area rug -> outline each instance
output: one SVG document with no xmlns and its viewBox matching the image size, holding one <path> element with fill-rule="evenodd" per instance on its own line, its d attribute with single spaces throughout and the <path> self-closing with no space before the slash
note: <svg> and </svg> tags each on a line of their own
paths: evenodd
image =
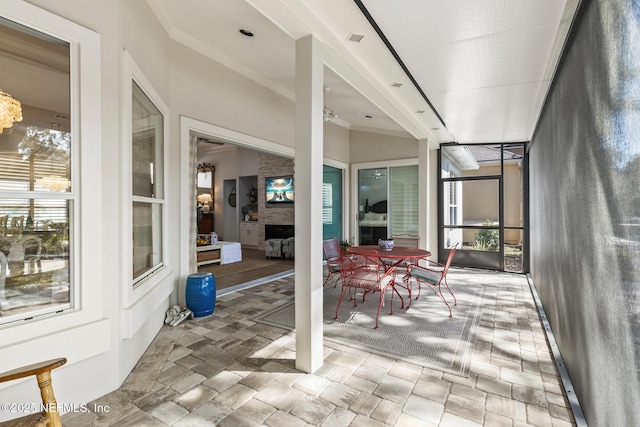
<svg viewBox="0 0 640 427">
<path fill-rule="evenodd" d="M 378 329 L 374 329 L 378 295 L 368 295 L 364 304 L 360 294 L 356 308 L 346 292 L 338 314 L 338 319 L 334 320 L 336 308 L 340 294 L 340 287 L 327 286 L 324 291 L 324 339 L 341 344 L 426 367 L 461 376 L 467 376 L 477 330 L 483 308 L 495 306 L 497 288 L 475 283 L 453 283 L 449 281 L 459 303 L 456 307 L 452 307 L 453 317 L 448 317 L 449 313 L 444 303 L 429 289 L 423 287 L 420 299 L 413 300 L 409 310 L 400 309 L 400 302 L 396 294 L 393 301 L 394 315 L 389 315 L 390 293 L 386 294 L 385 305 L 381 310 Z M 258 322 L 290 330 L 294 329 L 295 311 L 293 301 L 253 319 Z M 447 294 L 449 300 L 452 304 L 452 297 Z"/>
</svg>

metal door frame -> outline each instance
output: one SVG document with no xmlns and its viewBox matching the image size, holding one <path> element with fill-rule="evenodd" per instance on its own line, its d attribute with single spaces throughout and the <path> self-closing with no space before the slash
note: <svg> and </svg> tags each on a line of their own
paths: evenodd
<svg viewBox="0 0 640 427">
<path fill-rule="evenodd" d="M 438 205 L 438 256 L 440 260 L 446 259 L 449 249 L 444 247 L 444 235 L 445 229 L 497 229 L 499 233 L 500 248 L 498 252 L 485 252 L 457 250 L 453 260 L 453 265 L 500 270 L 504 272 L 504 257 L 505 251 L 504 230 L 514 229 L 522 231 L 522 251 L 523 273 L 528 272 L 529 267 L 528 256 L 528 234 L 529 216 L 528 195 L 529 191 L 528 180 L 528 162 L 527 143 L 500 143 L 466 144 L 448 143 L 440 145 L 442 147 L 460 145 L 500 146 L 501 151 L 500 158 L 500 175 L 492 175 L 446 178 L 442 178 L 442 149 L 438 149 L 438 183 L 437 187 Z M 445 226 L 443 184 L 449 182 L 481 181 L 482 180 L 498 180 L 498 226 L 457 225 L 453 226 L 449 225 Z M 505 147 L 513 145 L 522 145 L 523 152 L 522 156 L 522 195 L 523 223 L 521 227 L 504 225 L 504 155 Z M 486 262 L 488 256 L 490 262 Z"/>
</svg>

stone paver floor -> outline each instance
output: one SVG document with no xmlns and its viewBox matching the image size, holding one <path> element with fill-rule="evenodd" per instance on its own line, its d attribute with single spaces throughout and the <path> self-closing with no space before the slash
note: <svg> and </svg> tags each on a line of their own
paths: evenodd
<svg viewBox="0 0 640 427">
<path fill-rule="evenodd" d="M 90 403 L 109 407 L 109 412 L 65 414 L 62 418 L 65 426 L 199 426 L 246 427 L 347 426 L 353 427 L 400 426 L 572 426 L 575 422 L 559 378 L 525 275 L 456 269 L 449 272 L 449 282 L 455 292 L 456 277 L 492 284 L 499 289 L 495 307 L 484 307 L 476 338 L 468 377 L 457 376 L 325 341 L 323 366 L 312 375 L 295 370 L 295 333 L 257 323 L 250 319 L 293 299 L 294 276 L 219 297 L 213 315 L 184 322 L 176 327 L 164 326 L 124 383 L 119 389 Z"/>
</svg>

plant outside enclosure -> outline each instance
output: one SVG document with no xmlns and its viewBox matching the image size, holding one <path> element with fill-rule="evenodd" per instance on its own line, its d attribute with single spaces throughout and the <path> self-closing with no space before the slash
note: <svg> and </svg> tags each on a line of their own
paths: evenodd
<svg viewBox="0 0 640 427">
<path fill-rule="evenodd" d="M 497 229 L 482 229 L 475 233 L 474 236 L 475 241 L 474 245 L 477 250 L 490 251 L 495 251 L 499 250 L 499 233 Z M 492 226 L 493 222 L 488 219 L 484 221 L 483 226 Z"/>
</svg>

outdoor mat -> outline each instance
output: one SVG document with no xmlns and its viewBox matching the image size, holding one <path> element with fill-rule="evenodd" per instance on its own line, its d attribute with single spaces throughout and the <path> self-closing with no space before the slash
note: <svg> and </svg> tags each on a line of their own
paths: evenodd
<svg viewBox="0 0 640 427">
<path fill-rule="evenodd" d="M 453 317 L 449 318 L 446 306 L 430 289 L 423 287 L 420 298 L 415 300 L 416 289 L 414 285 L 414 299 L 409 310 L 402 310 L 396 294 L 393 301 L 394 315 L 389 315 L 390 291 L 386 293 L 385 304 L 381 310 L 378 329 L 374 329 L 379 294 L 368 295 L 362 304 L 362 291 L 358 293 L 358 306 L 354 307 L 346 290 L 338 315 L 338 319 L 334 320 L 336 308 L 341 291 L 340 287 L 327 286 L 324 290 L 324 339 L 377 354 L 461 376 L 467 376 L 477 329 L 483 308 L 494 307 L 496 299 L 497 288 L 476 283 L 455 283 L 450 280 L 450 285 L 455 293 L 459 305 L 452 307 Z M 258 322 L 290 330 L 294 330 L 295 304 L 291 302 L 252 319 Z M 406 303 L 406 291 L 399 289 Z M 452 304 L 452 298 L 447 292 L 448 299 Z"/>
</svg>

